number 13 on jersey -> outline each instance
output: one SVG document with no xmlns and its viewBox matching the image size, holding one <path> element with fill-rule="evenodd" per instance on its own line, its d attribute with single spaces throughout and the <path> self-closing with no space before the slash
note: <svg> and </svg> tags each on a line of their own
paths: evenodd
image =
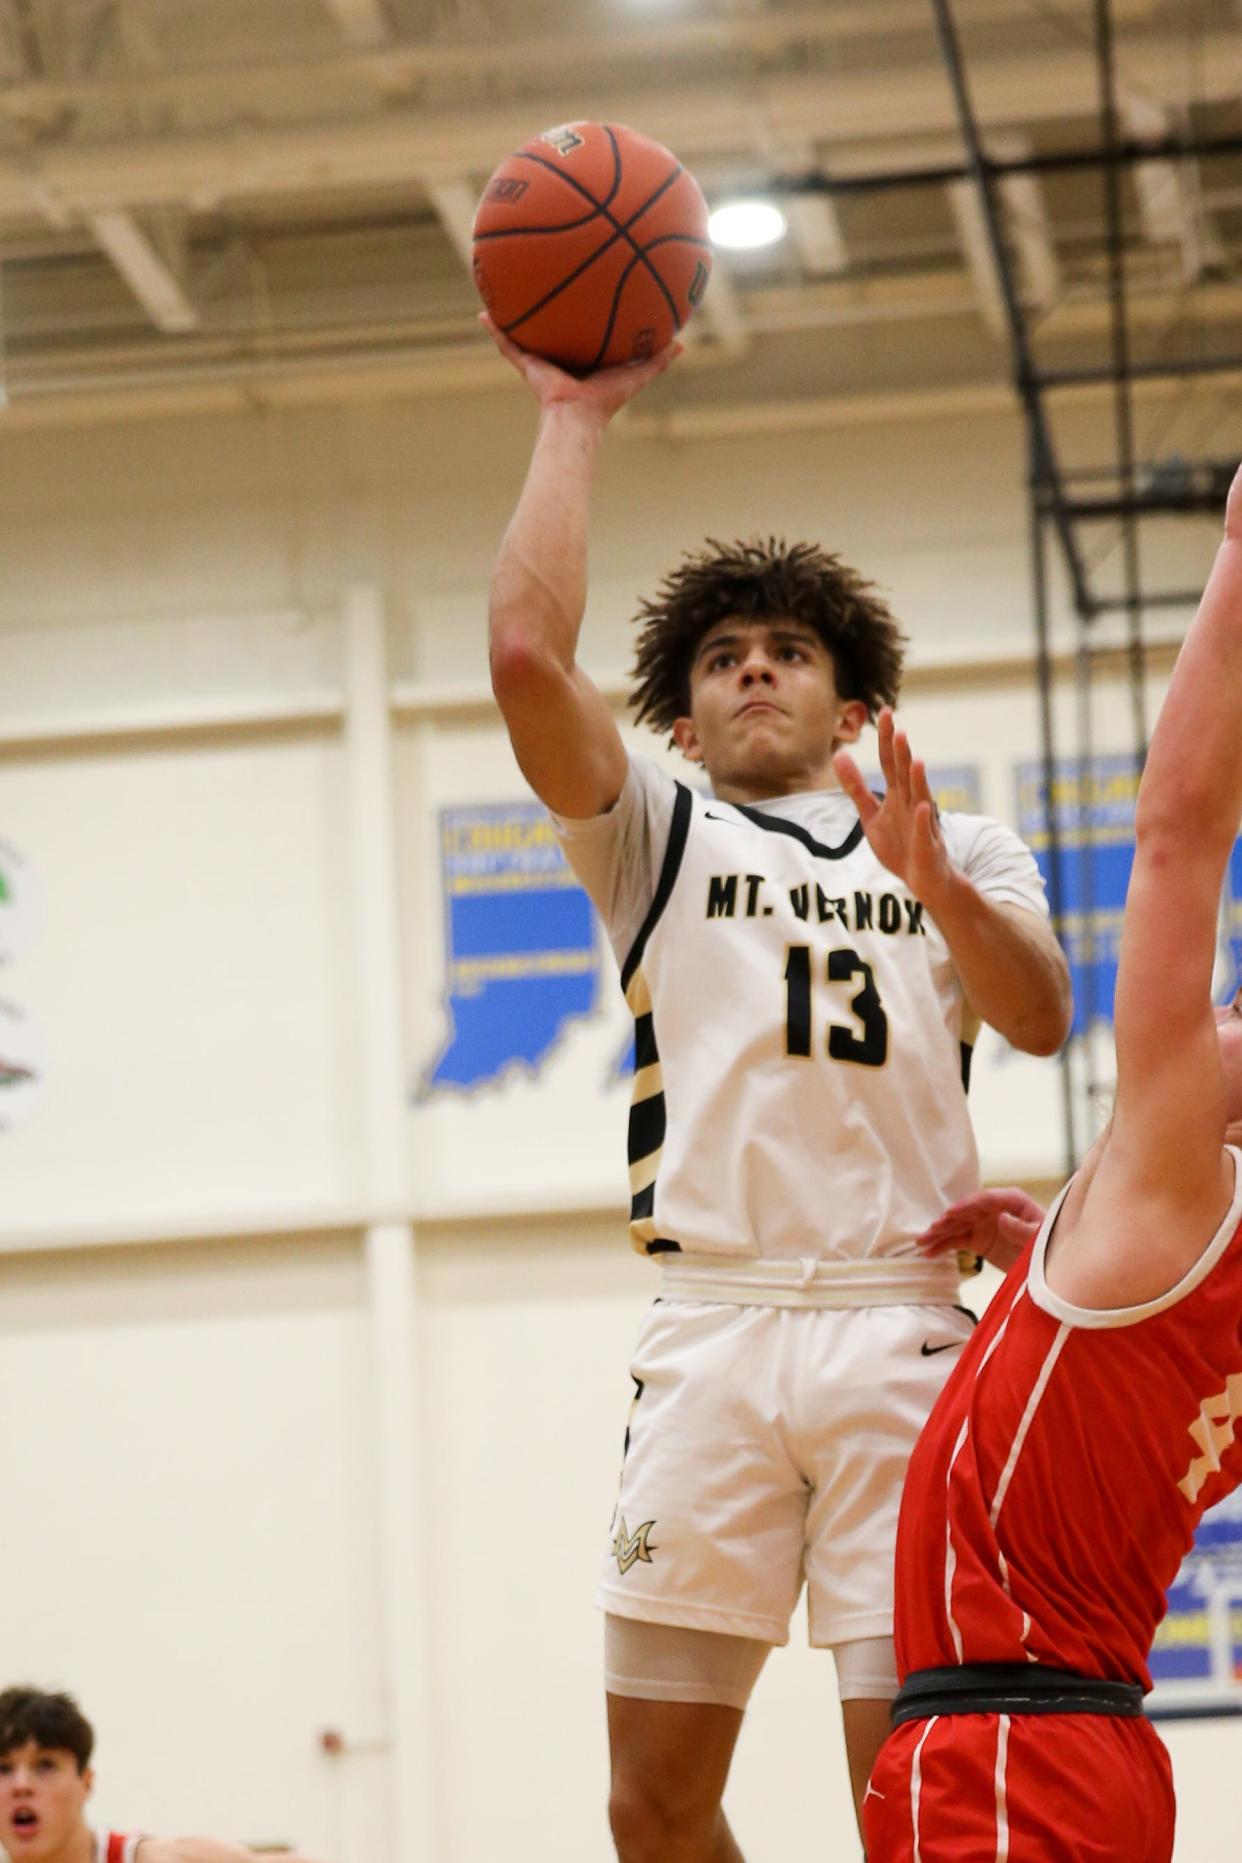
<svg viewBox="0 0 1242 1863">
<path fill-rule="evenodd" d="M 840 948 L 827 952 L 826 976 L 829 984 L 848 983 L 860 977 L 863 982 L 848 1004 L 861 1029 L 830 1021 L 827 1028 L 827 1053 L 832 1059 L 873 1067 L 883 1066 L 888 1054 L 888 1020 L 877 991 L 871 966 L 852 949 Z M 813 995 L 812 948 L 806 944 L 789 946 L 784 974 L 786 989 L 786 1051 L 791 1057 L 810 1058 L 813 1053 Z"/>
</svg>

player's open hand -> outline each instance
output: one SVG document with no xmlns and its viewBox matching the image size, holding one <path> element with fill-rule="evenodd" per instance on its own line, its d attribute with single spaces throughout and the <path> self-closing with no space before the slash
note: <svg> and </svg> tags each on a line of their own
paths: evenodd
<svg viewBox="0 0 1242 1863">
<path fill-rule="evenodd" d="M 500 330 L 486 312 L 479 317 L 501 353 L 532 390 L 542 408 L 557 403 L 571 403 L 587 408 L 606 422 L 683 353 L 684 345 L 676 341 L 646 360 L 600 369 L 580 378 L 516 344 Z"/>
<path fill-rule="evenodd" d="M 1018 1187 L 985 1189 L 951 1206 L 916 1241 L 923 1256 L 933 1258 L 953 1252 L 981 1256 L 1004 1272 L 1016 1261 L 1043 1221 L 1045 1212 L 1038 1203 Z"/>
<path fill-rule="evenodd" d="M 906 884 L 912 894 L 934 911 L 936 896 L 951 877 L 952 869 L 928 783 L 925 764 L 913 757 L 906 733 L 896 730 L 892 709 L 883 707 L 877 719 L 880 762 L 887 790 L 881 802 L 870 793 L 854 760 L 847 752 L 838 752 L 833 760 L 835 772 L 858 811 L 867 840 L 882 863 Z"/>
</svg>

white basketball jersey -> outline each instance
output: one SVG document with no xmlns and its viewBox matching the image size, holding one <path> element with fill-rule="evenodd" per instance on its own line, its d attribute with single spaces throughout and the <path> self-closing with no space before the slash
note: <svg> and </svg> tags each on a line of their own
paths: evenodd
<svg viewBox="0 0 1242 1863">
<path fill-rule="evenodd" d="M 650 912 L 622 968 L 622 983 L 636 1026 L 636 1063 L 629 1137 L 632 1239 L 646 1253 L 675 1250 L 738 1257 L 846 1259 L 917 1256 L 914 1239 L 949 1204 L 978 1187 L 978 1162 L 963 1082 L 973 1030 L 945 940 L 918 901 L 870 850 L 852 805 L 840 791 L 794 800 L 793 816 L 716 801 L 678 783 L 667 849 Z M 941 824 L 955 859 L 980 819 L 945 816 Z M 1039 883 L 1030 854 L 1009 836 L 1029 871 L 1027 904 L 1038 905 Z"/>
</svg>

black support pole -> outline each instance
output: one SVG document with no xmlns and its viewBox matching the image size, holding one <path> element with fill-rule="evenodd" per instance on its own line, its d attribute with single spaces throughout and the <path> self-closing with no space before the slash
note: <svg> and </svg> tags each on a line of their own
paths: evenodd
<svg viewBox="0 0 1242 1863">
<path fill-rule="evenodd" d="M 991 252 L 998 276 L 1010 340 L 1015 386 L 1023 402 L 1032 436 L 1036 480 L 1046 499 L 1070 580 L 1076 612 L 1086 620 L 1094 611 L 1085 566 L 1066 507 L 1056 453 L 1042 401 L 1006 242 L 974 111 L 949 0 L 931 0 L 942 55 L 951 86 L 968 160 L 968 172 L 978 187 Z"/>
<path fill-rule="evenodd" d="M 1042 749 L 1044 831 L 1048 862 L 1048 890 L 1053 929 L 1062 943 L 1066 943 L 1064 852 L 1057 811 L 1055 733 L 1049 597 L 1046 552 L 1045 517 L 1037 477 L 1038 443 L 1034 427 L 1027 419 L 1029 540 L 1032 584 L 1032 608 L 1035 622 L 1037 683 Z M 1064 1175 L 1069 1178 L 1078 1164 L 1069 1042 L 1063 1043 L 1058 1057 L 1061 1088 Z"/>
<path fill-rule="evenodd" d="M 1135 509 L 1134 426 L 1126 290 L 1126 268 L 1121 168 L 1113 161 L 1103 168 L 1107 239 L 1114 396 L 1114 425 L 1119 478 L 1125 506 L 1121 519 L 1124 600 L 1128 623 L 1129 688 L 1136 761 L 1140 771 L 1146 759 L 1147 739 L 1138 528 Z M 1100 98 L 1101 140 L 1106 151 L 1115 152 L 1118 144 L 1114 43 L 1110 0 L 1095 0 L 1096 42 Z"/>
</svg>

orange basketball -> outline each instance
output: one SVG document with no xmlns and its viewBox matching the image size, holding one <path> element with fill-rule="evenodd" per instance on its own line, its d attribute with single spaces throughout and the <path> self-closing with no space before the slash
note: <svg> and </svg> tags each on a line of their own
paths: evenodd
<svg viewBox="0 0 1242 1863">
<path fill-rule="evenodd" d="M 703 297 L 711 269 L 707 203 L 694 178 L 666 148 L 623 126 L 583 121 L 548 129 L 505 159 L 488 182 L 476 212 L 473 230 L 473 271 L 480 295 L 496 325 L 516 343 L 578 374 L 650 356 L 669 343 Z"/>
</svg>

